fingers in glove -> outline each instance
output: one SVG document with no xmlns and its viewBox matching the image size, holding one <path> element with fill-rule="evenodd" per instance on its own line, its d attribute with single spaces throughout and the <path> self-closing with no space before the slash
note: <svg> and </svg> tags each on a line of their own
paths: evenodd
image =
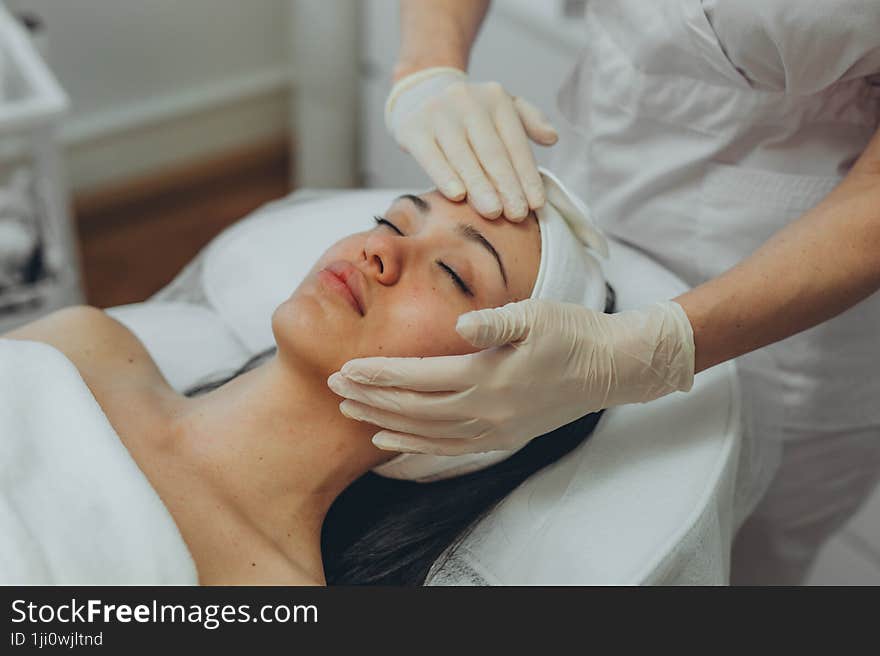
<svg viewBox="0 0 880 656">
<path fill-rule="evenodd" d="M 512 103 L 503 103 L 497 110 L 497 116 L 496 120 L 499 135 L 505 146 L 524 192 L 530 209 L 534 210 L 543 206 L 545 202 L 544 188 L 537 165 L 520 117 Z"/>
<path fill-rule="evenodd" d="M 341 413 L 347 417 L 374 425 L 395 432 L 406 433 L 423 437 L 444 439 L 453 438 L 474 438 L 484 433 L 488 428 L 488 424 L 484 420 L 476 419 L 453 421 L 433 421 L 419 420 L 399 414 L 378 409 L 346 398 L 339 406 Z"/>
<path fill-rule="evenodd" d="M 513 101 L 528 136 L 534 141 L 542 145 L 554 145 L 558 139 L 558 134 L 556 130 L 547 118 L 538 108 L 522 98 L 518 97 Z"/>
<path fill-rule="evenodd" d="M 466 195 L 467 191 L 463 183 L 447 160 L 444 154 L 433 139 L 428 137 L 419 137 L 414 139 L 407 146 L 408 151 L 428 175 L 441 193 L 451 201 L 462 201 Z"/>
<path fill-rule="evenodd" d="M 466 137 L 465 133 L 461 126 L 445 122 L 437 128 L 437 140 L 448 161 L 465 185 L 470 202 L 478 213 L 487 218 L 497 218 L 502 213 L 502 205 L 492 185 L 486 176 Z"/>
<path fill-rule="evenodd" d="M 391 387 L 424 392 L 456 392 L 470 387 L 473 383 L 474 374 L 473 367 L 474 355 L 463 355 L 409 358 L 370 357 L 351 360 L 344 364 L 340 371 L 343 376 L 357 383 L 382 387 Z"/>
<path fill-rule="evenodd" d="M 488 442 L 478 439 L 433 439 L 420 437 L 409 434 L 383 430 L 375 434 L 372 440 L 374 445 L 381 449 L 406 453 L 420 453 L 444 456 L 454 456 L 469 453 L 478 453 L 493 450 Z"/>
<path fill-rule="evenodd" d="M 387 387 L 377 387 L 356 383 L 335 372 L 328 379 L 328 385 L 333 392 L 340 396 L 383 410 L 423 420 L 441 420 L 452 421 L 466 419 L 463 412 L 457 408 L 460 397 L 457 393 L 437 392 L 417 392 Z"/>
<path fill-rule="evenodd" d="M 460 316 L 456 325 L 457 332 L 477 348 L 484 349 L 522 341 L 529 335 L 534 313 L 529 311 L 530 300 L 514 303 L 510 303 L 499 308 L 490 308 L 468 312 Z"/>
<path fill-rule="evenodd" d="M 479 112 L 466 117 L 467 135 L 474 152 L 493 185 L 501 197 L 505 216 L 515 221 L 522 221 L 528 215 L 528 205 L 517 174 L 510 160 L 510 154 L 499 136 L 495 126 L 488 114 Z"/>
</svg>

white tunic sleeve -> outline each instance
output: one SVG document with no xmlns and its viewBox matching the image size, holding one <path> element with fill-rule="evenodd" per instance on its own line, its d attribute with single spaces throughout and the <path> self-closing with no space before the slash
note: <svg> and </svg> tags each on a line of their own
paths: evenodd
<svg viewBox="0 0 880 656">
<path fill-rule="evenodd" d="M 819 3 L 800 0 L 702 0 L 704 11 L 729 59 L 756 88 L 798 94 L 813 94 L 840 80 L 871 76 L 880 73 L 880 0 L 823 0 Z"/>
</svg>

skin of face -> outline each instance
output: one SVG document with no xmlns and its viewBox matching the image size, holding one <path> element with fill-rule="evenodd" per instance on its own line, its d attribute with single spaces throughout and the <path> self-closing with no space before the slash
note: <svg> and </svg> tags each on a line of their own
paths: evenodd
<svg viewBox="0 0 880 656">
<path fill-rule="evenodd" d="M 276 309 L 271 320 L 280 359 L 307 368 L 322 380 L 352 358 L 375 356 L 401 357 L 467 354 L 477 350 L 454 330 L 458 316 L 467 311 L 498 306 L 530 297 L 540 263 L 540 232 L 535 215 L 520 223 L 484 220 L 468 204 L 449 201 L 435 191 L 420 196 L 428 206 L 423 207 L 407 198 L 397 199 L 381 217 L 395 226 L 380 224 L 337 241 L 322 255 L 290 297 Z M 350 265 L 360 283 L 363 315 L 328 277 L 326 266 L 337 267 Z M 476 240 L 463 235 L 460 226 L 471 226 L 479 231 L 500 255 L 506 275 L 506 285 L 495 257 Z M 459 276 L 471 293 L 465 293 L 450 275 L 449 268 Z"/>
</svg>

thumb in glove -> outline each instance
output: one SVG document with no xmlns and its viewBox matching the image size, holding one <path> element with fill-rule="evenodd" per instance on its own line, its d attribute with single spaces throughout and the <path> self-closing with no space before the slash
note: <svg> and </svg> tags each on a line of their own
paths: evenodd
<svg viewBox="0 0 880 656">
<path fill-rule="evenodd" d="M 508 304 L 499 308 L 491 308 L 474 311 L 463 314 L 457 319 L 456 330 L 461 336 L 477 348 L 484 349 L 503 345 L 524 340 L 529 334 L 530 326 L 527 315 L 527 306 L 524 302 Z"/>
</svg>

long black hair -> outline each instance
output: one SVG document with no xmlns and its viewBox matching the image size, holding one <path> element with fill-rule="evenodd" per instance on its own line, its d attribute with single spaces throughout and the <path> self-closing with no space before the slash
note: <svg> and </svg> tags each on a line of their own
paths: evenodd
<svg viewBox="0 0 880 656">
<path fill-rule="evenodd" d="M 441 556 L 448 557 L 478 521 L 530 476 L 576 448 L 592 433 L 602 412 L 587 415 L 535 439 L 511 457 L 481 471 L 433 483 L 419 483 L 389 479 L 368 472 L 348 487 L 331 505 L 322 527 L 321 546 L 325 577 L 328 585 L 423 585 L 432 566 Z M 261 364 L 276 352 L 273 347 L 258 354 L 229 376 L 193 387 L 186 392 L 187 396 L 194 396 L 214 389 Z M 614 294 L 610 286 L 605 312 L 614 311 Z"/>
</svg>

